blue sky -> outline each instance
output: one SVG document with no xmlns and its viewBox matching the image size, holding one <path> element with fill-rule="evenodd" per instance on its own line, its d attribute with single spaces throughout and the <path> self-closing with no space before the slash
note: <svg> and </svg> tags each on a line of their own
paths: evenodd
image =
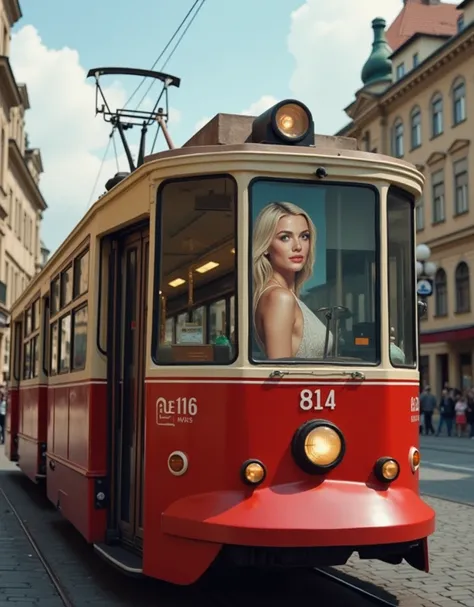
<svg viewBox="0 0 474 607">
<path fill-rule="evenodd" d="M 171 113 L 169 127 L 176 144 L 183 144 L 204 121 L 219 112 L 258 114 L 278 99 L 298 97 L 313 110 L 317 132 L 332 135 L 349 120 L 342 110 L 353 100 L 354 91 L 361 86 L 360 71 L 369 53 L 372 40 L 371 20 L 380 15 L 390 22 L 403 6 L 400 0 L 376 0 L 238 0 L 207 0 L 165 71 L 182 78 L 181 87 L 170 91 Z M 93 192 L 93 186 L 98 174 L 109 130 L 100 117 L 94 117 L 94 86 L 84 78 L 90 67 L 109 66 L 150 67 L 192 4 L 193 0 L 109 0 L 72 2 L 68 0 L 20 0 L 23 17 L 14 29 L 11 53 L 12 66 L 17 80 L 28 85 L 31 107 L 26 116 L 30 145 L 41 149 L 45 171 L 40 185 L 49 207 L 44 216 L 42 238 L 53 252 L 87 210 L 90 201 L 104 191 L 105 181 L 116 172 L 116 162 L 111 151 Z M 139 81 L 128 77 L 119 80 L 103 79 L 113 105 L 123 103 Z M 118 141 L 120 170 L 127 170 L 121 145 Z M 152 103 L 159 87 L 154 86 L 146 103 Z M 158 149 L 165 149 L 166 143 L 160 137 Z"/>
</svg>

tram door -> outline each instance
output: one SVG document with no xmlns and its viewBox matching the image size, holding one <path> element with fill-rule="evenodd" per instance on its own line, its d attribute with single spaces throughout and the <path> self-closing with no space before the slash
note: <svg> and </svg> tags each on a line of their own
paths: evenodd
<svg viewBox="0 0 474 607">
<path fill-rule="evenodd" d="M 142 546 L 143 528 L 144 448 L 145 358 L 149 240 L 149 232 L 147 228 L 135 232 L 113 242 L 109 268 L 109 297 L 109 314 L 112 318 L 111 331 L 108 341 L 109 365 L 109 386 L 112 391 L 112 450 L 110 463 L 112 472 L 112 513 L 111 522 L 123 544 L 140 551 Z"/>
</svg>

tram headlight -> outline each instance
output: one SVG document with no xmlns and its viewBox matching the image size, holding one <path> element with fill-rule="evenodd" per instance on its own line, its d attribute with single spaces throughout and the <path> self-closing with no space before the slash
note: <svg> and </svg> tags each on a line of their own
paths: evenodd
<svg viewBox="0 0 474 607">
<path fill-rule="evenodd" d="M 378 459 L 374 467 L 374 473 L 377 479 L 381 482 L 385 483 L 392 482 L 398 478 L 400 471 L 400 467 L 398 462 L 393 458 L 387 457 L 383 457 Z"/>
<path fill-rule="evenodd" d="M 241 468 L 241 475 L 242 481 L 246 484 L 254 486 L 261 484 L 265 479 L 266 475 L 266 471 L 265 467 L 262 462 L 252 459 L 244 462 Z"/>
<path fill-rule="evenodd" d="M 187 471 L 188 467 L 188 459 L 185 453 L 181 451 L 174 451 L 169 455 L 168 460 L 168 468 L 171 473 L 176 476 L 181 476 Z"/>
<path fill-rule="evenodd" d="M 341 431 L 333 423 L 323 420 L 312 420 L 304 424 L 298 429 L 293 438 L 292 445 L 292 450 L 293 456 L 297 464 L 306 472 L 313 474 L 319 474 L 327 472 L 335 467 L 342 461 L 345 451 L 345 442 Z"/>
<path fill-rule="evenodd" d="M 419 469 L 421 461 L 421 456 L 419 451 L 416 447 L 412 447 L 409 452 L 409 462 L 412 472 L 414 473 Z"/>
<path fill-rule="evenodd" d="M 314 123 L 310 110 L 302 103 L 296 100 L 290 99 L 278 103 L 269 109 L 254 120 L 252 127 L 252 142 L 256 143 L 279 144 L 286 143 L 294 145 L 307 146 L 314 145 Z"/>
</svg>

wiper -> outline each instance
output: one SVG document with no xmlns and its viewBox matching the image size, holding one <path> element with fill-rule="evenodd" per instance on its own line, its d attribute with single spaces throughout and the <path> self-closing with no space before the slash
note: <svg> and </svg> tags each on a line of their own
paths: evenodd
<svg viewBox="0 0 474 607">
<path fill-rule="evenodd" d="M 365 374 L 362 372 L 357 370 L 351 371 L 341 370 L 323 371 L 325 370 L 311 371 L 306 371 L 302 370 L 294 371 L 289 371 L 273 370 L 269 375 L 270 378 L 282 378 L 288 375 L 308 375 L 318 377 L 331 375 L 338 376 L 346 376 L 353 380 L 358 380 L 362 381 L 365 380 Z"/>
</svg>

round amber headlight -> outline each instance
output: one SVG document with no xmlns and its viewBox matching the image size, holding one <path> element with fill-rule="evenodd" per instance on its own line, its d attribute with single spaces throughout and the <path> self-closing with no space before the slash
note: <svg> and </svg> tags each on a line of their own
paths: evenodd
<svg viewBox="0 0 474 607">
<path fill-rule="evenodd" d="M 330 470 L 340 463 L 344 455 L 345 445 L 343 436 L 341 432 L 335 425 L 330 422 L 322 420 L 313 420 L 304 424 L 298 429 L 293 438 L 292 447 L 293 456 L 300 467 L 307 472 L 312 473 L 319 473 L 326 472 Z"/>
<path fill-rule="evenodd" d="M 310 124 L 309 116 L 303 107 L 294 103 L 290 103 L 282 106 L 278 109 L 275 115 L 275 121 L 276 127 L 279 132 L 278 134 L 283 136 L 291 140 L 301 139 L 307 134 Z"/>
<path fill-rule="evenodd" d="M 340 435 L 331 428 L 327 426 L 320 426 L 312 430 L 308 433 L 304 442 L 304 448 L 306 456 L 313 464 L 326 467 L 334 463 L 340 455 L 342 447 L 342 441 Z"/>
<path fill-rule="evenodd" d="M 400 471 L 400 466 L 398 462 L 393 458 L 387 457 L 381 457 L 376 463 L 374 469 L 374 473 L 378 480 L 385 483 L 392 482 L 398 478 Z"/>
<path fill-rule="evenodd" d="M 265 467 L 261 461 L 255 460 L 248 460 L 242 465 L 241 472 L 241 477 L 244 483 L 250 485 L 254 486 L 262 483 L 266 476 L 266 471 Z"/>
</svg>

